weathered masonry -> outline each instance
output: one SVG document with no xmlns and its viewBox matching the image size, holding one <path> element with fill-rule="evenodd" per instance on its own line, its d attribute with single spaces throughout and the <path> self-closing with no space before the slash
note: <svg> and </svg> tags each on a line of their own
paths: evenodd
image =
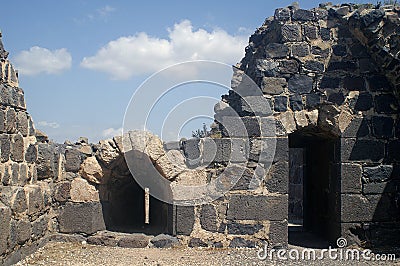
<svg viewBox="0 0 400 266">
<path fill-rule="evenodd" d="M 400 23 L 398 6 L 346 5 L 337 6 L 321 5 L 316 9 L 304 10 L 294 6 L 279 9 L 250 37 L 245 56 L 235 68 L 230 91 L 215 108 L 216 125 L 212 137 L 188 140 L 183 143 L 164 143 L 151 133 L 134 131 L 94 144 L 82 138 L 77 142 L 60 144 L 49 142 L 45 135 L 34 129 L 32 120 L 27 112 L 22 89 L 18 88 L 18 78 L 7 58 L 8 54 L 0 43 L 0 248 L 0 264 L 13 264 L 50 240 L 72 241 L 123 247 L 168 246 L 182 244 L 194 247 L 253 247 L 267 241 L 271 246 L 286 246 L 288 242 L 288 228 L 292 225 L 299 225 L 333 243 L 338 237 L 345 237 L 349 242 L 368 247 L 395 246 L 400 244 L 400 135 L 399 101 L 400 89 Z M 146 173 L 150 165 L 171 184 L 162 191 L 174 198 L 174 185 L 181 184 L 196 186 L 205 185 L 222 176 L 222 181 L 229 183 L 231 177 L 240 171 L 241 177 L 225 195 L 209 203 L 190 206 L 167 204 L 151 196 L 145 205 L 146 192 L 131 175 L 126 158 L 139 160 L 135 167 Z M 248 82 L 256 83 L 260 91 L 249 90 Z M 243 124 L 247 132 L 243 135 L 240 128 L 229 126 Z M 140 146 L 140 139 L 147 139 L 146 147 Z"/>
</svg>

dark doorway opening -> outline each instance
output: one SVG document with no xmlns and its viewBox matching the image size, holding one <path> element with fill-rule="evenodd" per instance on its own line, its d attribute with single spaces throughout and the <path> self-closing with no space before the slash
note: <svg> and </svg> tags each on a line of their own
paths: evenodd
<svg viewBox="0 0 400 266">
<path fill-rule="evenodd" d="M 331 242 L 333 243 L 340 234 L 338 230 L 340 222 L 340 200 L 339 175 L 336 170 L 336 158 L 335 154 L 336 148 L 337 138 L 315 129 L 311 131 L 306 130 L 295 132 L 289 135 L 290 172 L 289 181 L 289 243 L 300 245 L 307 245 L 306 240 L 313 240 L 316 246 L 326 245 Z"/>
<path fill-rule="evenodd" d="M 137 184 L 133 177 L 129 177 L 119 178 L 111 178 L 107 183 L 101 187 L 101 200 L 103 211 L 104 220 L 106 225 L 106 229 L 110 231 L 129 233 L 143 233 L 150 234 L 171 233 L 171 223 L 168 221 L 172 220 L 172 206 L 149 195 L 149 223 L 145 223 L 145 192 L 143 188 Z"/>
</svg>

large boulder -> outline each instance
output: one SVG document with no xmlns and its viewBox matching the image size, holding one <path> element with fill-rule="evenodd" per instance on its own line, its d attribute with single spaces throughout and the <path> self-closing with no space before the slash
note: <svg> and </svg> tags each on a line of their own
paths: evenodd
<svg viewBox="0 0 400 266">
<path fill-rule="evenodd" d="M 81 165 L 79 170 L 79 174 L 84 178 L 90 182 L 97 184 L 102 184 L 106 183 L 106 179 L 108 171 L 101 166 L 95 157 L 89 157 L 85 159 Z"/>
</svg>

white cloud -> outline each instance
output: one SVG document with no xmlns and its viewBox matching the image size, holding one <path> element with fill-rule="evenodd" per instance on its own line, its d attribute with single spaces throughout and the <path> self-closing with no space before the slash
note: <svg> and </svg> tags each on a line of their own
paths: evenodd
<svg viewBox="0 0 400 266">
<path fill-rule="evenodd" d="M 190 20 L 185 20 L 180 23 L 175 24 L 173 28 L 168 30 L 169 34 L 167 39 L 152 37 L 146 33 L 142 32 L 132 36 L 121 37 L 112 41 L 97 51 L 96 55 L 83 58 L 80 66 L 90 69 L 107 73 L 114 79 L 128 79 L 135 76 L 153 73 L 170 65 L 185 61 L 196 60 L 210 60 L 223 62 L 229 64 L 234 64 L 240 60 L 244 55 L 244 50 L 248 39 L 247 35 L 230 35 L 225 31 L 220 29 L 216 29 L 211 32 L 202 29 L 194 30 Z"/>
<path fill-rule="evenodd" d="M 43 121 L 39 121 L 37 124 L 38 126 L 47 127 L 53 128 L 55 129 L 60 127 L 60 125 L 58 123 L 54 122 Z"/>
<path fill-rule="evenodd" d="M 102 17 L 104 17 L 108 16 L 108 15 L 116 10 L 117 9 L 108 5 L 107 5 L 101 8 L 97 9 L 97 13 Z"/>
<path fill-rule="evenodd" d="M 78 24 L 82 24 L 87 22 L 90 21 L 95 21 L 102 20 L 106 23 L 110 14 L 116 11 L 116 8 L 112 7 L 113 6 L 106 5 L 106 6 L 99 8 L 88 14 L 81 18 L 73 18 L 73 21 Z"/>
<path fill-rule="evenodd" d="M 122 127 L 117 129 L 113 128 L 109 128 L 102 131 L 102 136 L 105 137 L 112 137 L 122 135 Z"/>
<path fill-rule="evenodd" d="M 17 54 L 13 60 L 17 68 L 21 74 L 33 76 L 41 73 L 52 74 L 56 74 L 66 70 L 70 68 L 72 63 L 72 58 L 69 52 L 65 48 L 54 50 L 53 51 L 42 47 L 35 46 L 27 50 L 22 51 L 18 54 Z"/>
</svg>

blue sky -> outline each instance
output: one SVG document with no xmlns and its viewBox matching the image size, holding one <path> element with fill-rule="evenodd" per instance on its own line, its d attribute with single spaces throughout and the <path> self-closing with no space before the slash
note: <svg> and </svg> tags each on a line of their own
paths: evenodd
<svg viewBox="0 0 400 266">
<path fill-rule="evenodd" d="M 2 30 L 4 47 L 10 52 L 10 58 L 20 73 L 20 85 L 25 91 L 27 105 L 37 128 L 47 133 L 51 139 L 62 143 L 66 139 L 74 141 L 80 136 L 85 136 L 94 142 L 111 136 L 119 131 L 129 99 L 141 83 L 153 73 L 169 65 L 195 59 L 205 59 L 218 61 L 228 64 L 234 64 L 240 61 L 249 36 L 267 17 L 271 16 L 276 8 L 289 5 L 292 1 L 252 1 L 248 3 L 241 1 L 80 1 L 49 0 L 35 1 L 13 0 L 1 2 L 0 30 Z M 202 126 L 203 120 L 199 119 L 197 127 L 193 121 L 186 126 L 182 136 Z M 319 1 L 300 1 L 301 8 L 311 8 L 317 6 Z M 207 89 L 203 89 L 208 96 L 219 98 L 222 90 L 216 89 L 213 94 Z M 202 106 L 212 115 L 212 102 Z M 192 90 L 188 95 L 194 96 L 196 91 L 195 86 L 188 86 L 187 91 Z"/>
</svg>

